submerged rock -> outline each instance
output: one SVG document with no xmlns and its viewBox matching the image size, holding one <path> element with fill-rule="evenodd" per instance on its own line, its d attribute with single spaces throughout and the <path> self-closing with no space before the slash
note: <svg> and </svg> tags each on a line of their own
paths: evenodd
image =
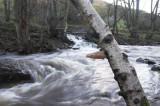
<svg viewBox="0 0 160 106">
<path fill-rule="evenodd" d="M 152 59 L 148 59 L 138 58 L 136 61 L 136 62 L 149 64 L 150 65 L 156 64 L 156 61 Z"/>
<path fill-rule="evenodd" d="M 0 51 L 0 56 L 5 55 L 7 54 L 3 51 Z"/>
<path fill-rule="evenodd" d="M 23 73 L 21 70 L 17 69 L 12 69 L 4 67 L 0 67 L 0 86 L 4 86 L 8 84 L 14 84 L 26 82 L 32 82 L 32 79 L 30 74 L 28 73 Z"/>
<path fill-rule="evenodd" d="M 151 69 L 151 70 L 156 71 L 160 71 L 160 65 L 153 65 Z"/>
<path fill-rule="evenodd" d="M 156 64 L 156 61 L 151 59 L 144 59 L 147 64 Z"/>
<path fill-rule="evenodd" d="M 139 58 L 135 61 L 141 63 L 146 63 L 144 59 L 140 58 Z"/>
<path fill-rule="evenodd" d="M 78 47 L 74 47 L 71 49 L 77 50 L 81 48 Z"/>
<path fill-rule="evenodd" d="M 25 65 L 29 64 L 27 63 L 27 59 L 26 62 L 23 58 L 23 60 L 19 60 L 8 58 L 0 58 L 0 86 L 1 88 L 14 86 L 14 85 L 22 83 L 26 83 L 33 82 L 33 80 L 32 75 L 31 75 L 26 67 L 28 67 Z M 26 71 L 25 69 L 26 68 Z"/>
</svg>

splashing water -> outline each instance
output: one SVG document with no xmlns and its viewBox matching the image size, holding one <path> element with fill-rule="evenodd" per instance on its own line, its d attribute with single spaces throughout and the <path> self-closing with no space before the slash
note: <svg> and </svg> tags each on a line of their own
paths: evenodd
<svg viewBox="0 0 160 106">
<path fill-rule="evenodd" d="M 124 102 L 123 98 L 118 95 L 119 89 L 117 82 L 114 80 L 114 76 L 108 63 L 107 59 L 103 60 L 97 60 L 86 58 L 86 54 L 98 51 L 96 44 L 92 43 L 86 42 L 80 37 L 70 35 L 67 37 L 75 42 L 75 44 L 72 49 L 67 50 L 63 50 L 59 52 L 51 54 L 36 54 L 28 56 L 16 56 L 14 55 L 1 58 L 0 62 L 10 61 L 6 63 L 12 65 L 19 68 L 24 72 L 28 72 L 32 75 L 35 82 L 31 83 L 20 84 L 11 88 L 4 89 L 0 89 L 0 106 L 61 106 L 125 106 L 125 102 Z M 153 101 L 155 97 L 160 97 L 160 83 L 159 85 L 160 77 L 160 73 L 156 72 L 150 71 L 150 67 L 146 64 L 139 64 L 134 61 L 139 57 L 149 58 L 153 58 L 159 61 L 160 57 L 160 47 L 146 46 L 121 46 L 122 49 L 129 55 L 129 59 L 133 66 L 136 68 L 139 79 L 143 87 L 146 94 L 150 101 Z M 153 106 L 158 106 L 159 101 L 153 103 Z"/>
</svg>

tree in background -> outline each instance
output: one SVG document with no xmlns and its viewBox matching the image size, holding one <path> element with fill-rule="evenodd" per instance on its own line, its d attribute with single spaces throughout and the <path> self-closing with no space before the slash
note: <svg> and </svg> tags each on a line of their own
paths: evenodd
<svg viewBox="0 0 160 106">
<path fill-rule="evenodd" d="M 5 17 L 5 21 L 8 22 L 10 21 L 10 10 L 11 0 L 3 0 L 4 4 L 4 9 Z"/>
<path fill-rule="evenodd" d="M 27 0 L 14 0 L 14 7 L 15 23 L 17 34 L 18 42 L 20 46 L 19 47 L 19 53 L 27 53 L 29 49 L 29 41 L 30 37 L 28 31 L 27 17 L 28 17 L 27 7 L 28 5 Z"/>
<path fill-rule="evenodd" d="M 139 29 L 139 23 L 138 25 L 139 21 L 139 6 L 140 0 L 136 0 L 136 9 L 135 22 L 135 36 L 132 37 L 140 38 L 139 37 L 138 33 Z"/>
<path fill-rule="evenodd" d="M 160 0 L 157 0 L 155 5 L 153 9 L 153 0 L 151 0 L 151 21 L 150 25 L 151 23 L 150 28 L 150 32 L 147 34 L 146 39 L 151 39 L 153 37 L 155 28 L 156 20 L 158 15 L 159 1 Z"/>
<path fill-rule="evenodd" d="M 68 20 L 69 10 L 70 4 L 70 0 L 67 0 L 65 4 L 65 10 L 64 23 L 64 27 L 63 25 L 64 29 L 64 34 L 61 34 L 62 37 L 60 38 L 66 38 L 68 25 Z"/>
<path fill-rule="evenodd" d="M 47 6 L 48 4 L 47 12 L 48 10 L 47 15 L 47 23 L 49 31 L 51 37 L 53 38 L 58 36 L 58 28 L 57 27 L 59 23 L 58 13 L 57 15 L 58 9 L 57 11 L 58 1 L 56 0 L 47 0 Z"/>
<path fill-rule="evenodd" d="M 27 18 L 28 22 L 28 24 L 31 20 L 31 19 L 37 15 L 36 12 L 37 11 L 34 11 L 38 3 L 38 0 L 27 0 L 28 2 L 28 20 Z"/>
<path fill-rule="evenodd" d="M 118 30 L 117 21 L 117 12 L 118 4 L 118 0 L 114 0 L 114 21 L 112 34 L 113 33 L 114 35 L 116 29 L 116 34 L 118 34 Z"/>
<path fill-rule="evenodd" d="M 135 10 L 135 1 L 133 0 L 128 0 L 128 2 L 125 1 L 125 0 L 121 1 L 123 2 L 125 7 L 123 8 L 125 8 L 124 11 L 125 14 L 126 12 L 125 17 L 126 24 L 130 34 L 130 37 L 137 39 L 139 38 L 138 33 L 138 27 L 139 13 L 139 2 L 141 1 L 137 0 L 136 1 L 136 13 Z"/>
</svg>

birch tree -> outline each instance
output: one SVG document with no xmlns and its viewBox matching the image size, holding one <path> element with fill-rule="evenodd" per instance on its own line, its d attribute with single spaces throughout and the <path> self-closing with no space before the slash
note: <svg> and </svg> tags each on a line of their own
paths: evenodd
<svg viewBox="0 0 160 106">
<path fill-rule="evenodd" d="M 129 62 L 126 54 L 122 52 L 112 34 L 109 28 L 95 10 L 92 6 L 89 0 L 71 0 L 72 2 L 79 11 L 83 17 L 86 23 L 88 23 L 88 24 L 92 30 L 94 30 L 99 37 L 99 44 L 101 48 L 104 52 L 106 56 L 107 57 L 113 72 L 115 76 L 115 80 L 117 81 L 120 88 L 120 90 L 119 95 L 120 95 L 124 98 L 127 105 L 128 106 L 148 106 L 150 105 L 144 92 L 138 79 L 135 69 Z"/>
</svg>

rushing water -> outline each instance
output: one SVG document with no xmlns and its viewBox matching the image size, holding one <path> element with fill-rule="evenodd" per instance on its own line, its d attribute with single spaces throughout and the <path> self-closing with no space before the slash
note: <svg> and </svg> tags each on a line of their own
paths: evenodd
<svg viewBox="0 0 160 106">
<path fill-rule="evenodd" d="M 114 76 L 112 72 L 108 63 L 107 59 L 103 60 L 97 60 L 86 58 L 86 54 L 94 52 L 98 50 L 96 44 L 85 42 L 81 37 L 77 37 L 71 35 L 67 36 L 76 43 L 73 47 L 75 49 L 63 50 L 57 53 L 49 54 L 36 54 L 28 56 L 17 56 L 13 55 L 4 57 L 0 59 L 0 61 L 7 62 L 8 64 L 12 64 L 16 67 L 20 68 L 25 72 L 27 71 L 31 73 L 36 83 L 30 83 L 22 84 L 15 86 L 11 88 L 4 89 L 0 89 L 0 106 L 125 106 L 124 100 L 118 95 L 119 89 L 117 82 L 114 80 Z M 149 70 L 152 67 L 146 64 L 135 63 L 136 59 L 140 57 L 149 58 L 155 59 L 157 62 L 160 61 L 160 47 L 142 46 L 121 46 L 122 50 L 129 55 L 129 59 L 132 65 L 136 68 L 139 79 L 149 100 L 152 102 L 156 100 L 153 99 L 160 97 L 160 73 Z M 155 101 L 157 102 L 152 103 L 152 106 L 158 106 L 159 101 Z"/>
</svg>

